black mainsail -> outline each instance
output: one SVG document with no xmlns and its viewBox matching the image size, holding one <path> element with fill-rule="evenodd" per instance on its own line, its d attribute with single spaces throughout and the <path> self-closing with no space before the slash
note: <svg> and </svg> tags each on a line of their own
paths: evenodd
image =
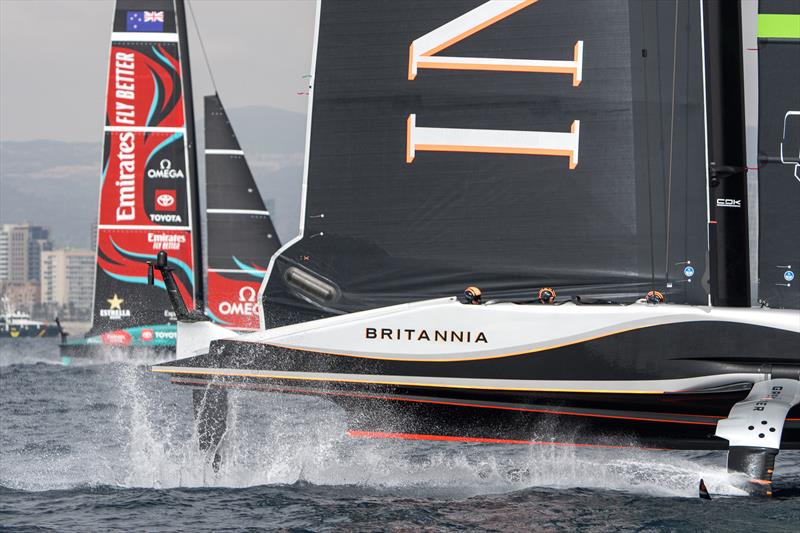
<svg viewBox="0 0 800 533">
<path fill-rule="evenodd" d="M 800 0 L 761 0 L 759 4 L 758 27 L 759 99 L 758 161 L 759 183 L 759 299 L 770 307 L 800 309 L 800 283 L 795 278 L 800 268 Z"/>
<path fill-rule="evenodd" d="M 706 175 L 700 11 L 699 2 L 487 2 L 464 0 L 434 3 L 414 0 L 391 6 L 366 1 L 322 2 L 316 57 L 302 238 L 277 256 L 265 293 L 265 308 L 286 305 L 339 313 L 457 293 L 474 283 L 494 298 L 533 300 L 540 287 L 558 287 L 559 293 L 634 298 L 656 288 L 674 303 L 708 303 Z"/>
<path fill-rule="evenodd" d="M 208 291 L 207 312 L 219 324 L 236 329 L 255 329 L 259 328 L 258 301 L 257 295 L 271 257 L 280 246 L 280 242 L 234 131 L 219 97 L 215 95 L 205 97 L 205 144 L 208 251 Z"/>
<path fill-rule="evenodd" d="M 92 327 L 86 339 L 71 341 L 65 348 L 87 345 L 110 345 L 156 347 L 175 347 L 175 318 L 162 283 L 147 287 L 147 260 L 153 260 L 159 251 L 168 250 L 181 294 L 191 304 L 202 299 L 202 266 L 198 217 L 198 193 L 190 71 L 186 33 L 186 23 L 182 0 L 117 0 L 114 16 L 107 90 L 105 132 L 99 213 L 96 278 Z"/>
</svg>

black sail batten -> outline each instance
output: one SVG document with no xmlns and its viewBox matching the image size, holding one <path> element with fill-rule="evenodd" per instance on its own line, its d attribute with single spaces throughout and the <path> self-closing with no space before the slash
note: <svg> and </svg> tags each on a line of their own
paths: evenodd
<svg viewBox="0 0 800 533">
<path fill-rule="evenodd" d="M 117 0 L 113 19 L 106 91 L 103 160 L 100 176 L 101 187 L 98 219 L 97 262 L 92 327 L 85 340 L 72 343 L 170 347 L 175 345 L 175 318 L 162 283 L 147 287 L 147 261 L 154 259 L 159 251 L 168 250 L 180 292 L 186 301 L 193 302 L 202 295 L 202 271 L 197 207 L 198 193 L 188 53 L 182 0 Z"/>
<path fill-rule="evenodd" d="M 288 306 L 329 313 L 342 313 L 432 297 L 455 295 L 475 283 L 491 298 L 534 300 L 540 287 L 556 287 L 561 295 L 597 295 L 609 299 L 634 299 L 652 289 L 652 276 L 671 302 L 707 303 L 707 247 L 700 2 L 679 2 L 671 2 L 512 2 L 514 8 L 499 14 L 478 13 L 494 23 L 462 22 L 465 37 L 449 41 L 447 24 L 468 13 L 493 8 L 480 0 L 437 2 L 413 1 L 379 7 L 368 1 L 321 2 L 312 93 L 311 129 L 302 238 L 276 257 L 265 292 L 265 308 Z M 560 60 L 555 72 L 542 68 L 537 60 Z M 648 198 L 646 175 L 648 164 L 654 194 Z M 471 65 L 466 57 L 502 65 Z"/>
<path fill-rule="evenodd" d="M 280 242 L 240 145 L 219 96 L 215 94 L 204 98 L 205 116 L 205 146 L 208 243 L 208 310 L 213 319 L 230 327 L 257 328 L 259 324 L 257 313 L 257 294 L 271 257 L 280 247 Z"/>
<path fill-rule="evenodd" d="M 796 278 L 800 265 L 800 0 L 759 0 L 758 38 L 759 90 L 758 146 L 759 207 L 759 299 L 770 307 L 800 309 L 800 282 Z"/>
</svg>

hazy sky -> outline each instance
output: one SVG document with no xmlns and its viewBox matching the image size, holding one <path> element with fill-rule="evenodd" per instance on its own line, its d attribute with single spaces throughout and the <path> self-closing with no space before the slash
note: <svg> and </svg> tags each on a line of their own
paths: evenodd
<svg viewBox="0 0 800 533">
<path fill-rule="evenodd" d="M 0 0 L 0 140 L 22 140 L 45 139 L 100 142 L 102 137 L 104 95 L 114 2 L 110 0 Z M 310 71 L 315 9 L 315 0 L 190 0 L 199 25 L 221 97 L 228 108 L 250 105 L 266 105 L 301 112 L 306 112 L 307 97 L 295 94 L 306 87 L 302 76 Z M 213 91 L 190 16 L 189 29 L 194 90 L 197 97 Z"/>
<path fill-rule="evenodd" d="M 47 139 L 100 142 L 102 134 L 104 91 L 113 7 L 113 0 L 0 0 L 0 140 Z M 315 0 L 191 0 L 223 101 L 228 108 L 250 105 L 266 105 L 301 112 L 306 110 L 307 98 L 296 94 L 305 88 L 303 77 L 310 69 L 315 7 Z M 212 91 L 191 19 L 189 28 L 195 94 L 199 96 Z M 745 47 L 755 47 L 756 0 L 743 0 Z M 747 99 L 748 124 L 756 124 L 757 87 L 749 83 Z M 755 78 L 756 52 L 745 52 L 746 75 Z"/>
</svg>

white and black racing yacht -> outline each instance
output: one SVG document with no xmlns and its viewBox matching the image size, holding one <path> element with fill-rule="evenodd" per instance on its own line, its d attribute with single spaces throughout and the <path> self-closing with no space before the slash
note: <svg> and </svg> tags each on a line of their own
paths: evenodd
<svg viewBox="0 0 800 533">
<path fill-rule="evenodd" d="M 352 436 L 504 443 L 558 442 L 566 433 L 573 444 L 691 449 L 729 449 L 729 469 L 747 474 L 751 492 L 770 493 L 774 457 L 780 449 L 800 449 L 800 289 L 792 271 L 800 261 L 800 184 L 780 155 L 798 153 L 797 136 L 782 131 L 786 113 L 800 108 L 800 71 L 786 66 L 800 64 L 800 7 L 796 1 L 761 0 L 759 19 L 759 203 L 748 207 L 740 2 L 711 0 L 583 2 L 562 0 L 352 1 L 319 1 L 300 235 L 273 255 L 261 293 L 262 331 L 234 337 L 195 312 L 179 312 L 178 361 L 152 368 L 193 389 L 202 447 L 216 458 L 224 438 L 228 387 L 323 396 L 346 409 Z M 751 307 L 748 214 L 757 210 L 758 224 L 758 307 Z M 156 266 L 169 278 L 172 272 L 163 255 Z"/>
</svg>

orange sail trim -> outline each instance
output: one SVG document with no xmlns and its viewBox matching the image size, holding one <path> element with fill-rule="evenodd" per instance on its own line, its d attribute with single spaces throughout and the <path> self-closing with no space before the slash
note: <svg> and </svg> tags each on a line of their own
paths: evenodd
<svg viewBox="0 0 800 533">
<path fill-rule="evenodd" d="M 580 85 L 582 80 L 582 67 L 583 41 L 577 41 L 574 47 L 573 62 L 563 61 L 528 61 L 524 64 L 520 64 L 519 60 L 504 60 L 476 58 L 456 58 L 460 61 L 454 61 L 449 58 L 435 57 L 424 59 L 430 55 L 425 53 L 416 61 L 416 68 L 451 70 L 500 71 L 505 72 L 530 72 L 552 74 L 571 74 L 573 78 L 572 84 L 575 88 Z M 416 76 L 412 68 L 414 46 L 412 42 L 409 51 L 409 80 L 413 80 Z M 561 63 L 561 65 L 555 65 L 551 63 Z"/>
<path fill-rule="evenodd" d="M 436 145 L 424 144 L 415 146 L 415 150 L 428 151 L 464 152 L 487 153 L 520 154 L 531 155 L 563 156 L 572 157 L 574 151 L 568 150 L 553 150 L 530 148 L 500 147 L 476 146 L 437 145 Z M 569 167 L 574 169 L 574 166 Z"/>
<path fill-rule="evenodd" d="M 412 141 L 412 131 L 414 127 L 414 115 L 409 115 L 407 119 L 406 151 L 406 163 L 412 163 L 414 159 L 414 147 Z"/>
<path fill-rule="evenodd" d="M 416 114 L 410 114 L 407 119 L 406 145 L 406 163 L 413 163 L 417 150 L 443 152 L 512 154 L 569 157 L 569 169 L 576 169 L 578 162 L 579 121 L 573 121 L 569 133 L 549 132 L 490 130 L 476 130 L 457 128 L 444 128 L 416 127 Z"/>
<path fill-rule="evenodd" d="M 431 56 L 470 36 L 499 21 L 531 5 L 539 0 L 527 0 L 487 20 L 480 24 L 473 27 L 430 50 L 421 54 L 423 56 Z"/>
<path fill-rule="evenodd" d="M 575 43 L 573 60 L 537 60 L 467 57 L 435 56 L 440 52 L 499 21 L 512 15 L 538 1 L 530 0 L 514 2 L 512 6 L 504 10 L 503 5 L 494 0 L 483 4 L 423 36 L 413 41 L 409 46 L 408 80 L 415 80 L 419 68 L 426 68 L 452 70 L 501 71 L 516 72 L 531 72 L 563 74 L 572 74 L 574 87 L 580 85 L 582 77 L 583 40 Z M 483 17 L 499 10 L 495 15 L 482 20 Z M 445 40 L 437 43 L 440 38 Z"/>
<path fill-rule="evenodd" d="M 501 71 L 524 72 L 558 73 L 575 74 L 578 68 L 572 67 L 540 66 L 530 65 L 520 65 L 491 63 L 462 63 L 440 62 L 433 60 L 419 60 L 417 66 L 433 69 L 466 70 Z"/>
<path fill-rule="evenodd" d="M 414 80 L 416 76 L 414 69 L 412 68 L 414 63 L 413 59 L 414 57 L 414 43 L 412 42 L 409 46 L 408 69 L 408 80 Z"/>
</svg>

